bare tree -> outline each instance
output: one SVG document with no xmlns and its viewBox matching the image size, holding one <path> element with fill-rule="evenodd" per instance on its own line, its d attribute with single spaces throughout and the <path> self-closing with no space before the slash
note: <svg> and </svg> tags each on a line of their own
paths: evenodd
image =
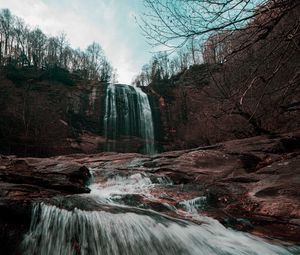
<svg viewBox="0 0 300 255">
<path fill-rule="evenodd" d="M 275 12 L 283 14 L 283 13 L 300 5 L 299 1 L 289 0 L 273 0 L 269 1 L 265 0 L 143 0 L 147 11 L 137 20 L 147 39 L 155 45 L 163 44 L 172 47 L 181 47 L 189 41 L 196 39 L 203 42 L 207 40 L 214 33 L 222 31 L 235 30 L 240 30 L 244 29 L 249 21 L 258 17 L 269 16 L 264 27 L 260 21 L 257 25 L 263 27 L 264 33 L 269 33 L 274 23 L 278 22 L 282 15 L 274 15 Z"/>
<path fill-rule="evenodd" d="M 208 70 L 209 77 L 208 85 L 201 88 L 212 102 L 211 108 L 216 109 L 215 114 L 211 119 L 219 119 L 222 126 L 224 119 L 231 119 L 235 117 L 245 120 L 255 134 L 268 133 L 286 126 L 288 118 L 299 116 L 300 94 L 299 88 L 300 70 L 299 62 L 300 54 L 299 40 L 300 22 L 299 15 L 300 1 L 288 0 L 264 0 L 257 1 L 245 0 L 144 0 L 147 11 L 140 19 L 139 23 L 144 33 L 153 45 L 162 44 L 179 49 L 176 57 L 170 61 L 174 70 L 182 70 L 195 63 L 193 53 L 202 48 L 204 65 L 200 66 L 199 71 Z M 200 47 L 195 47 L 195 40 Z M 189 84 L 194 84 L 192 79 Z"/>
<path fill-rule="evenodd" d="M 58 35 L 57 39 L 58 47 L 58 52 L 59 66 L 63 68 L 66 68 L 64 60 L 65 56 L 64 58 L 65 49 L 69 46 L 69 42 L 68 44 L 66 33 L 62 32 Z"/>
<path fill-rule="evenodd" d="M 31 49 L 32 63 L 34 67 L 38 68 L 42 67 L 42 63 L 44 58 L 45 48 L 47 40 L 47 38 L 45 34 L 39 29 L 37 28 L 30 32 L 29 37 L 29 44 Z"/>
<path fill-rule="evenodd" d="M 21 66 L 22 68 L 25 64 L 25 62 L 28 66 L 30 64 L 26 55 L 26 45 L 28 44 L 29 34 L 29 29 L 28 27 L 23 20 L 17 17 L 16 19 L 15 28 L 15 33 L 16 37 L 18 54 L 17 61 L 19 60 Z"/>
<path fill-rule="evenodd" d="M 112 67 L 106 58 L 101 46 L 95 42 L 88 46 L 84 52 L 79 49 L 74 50 L 70 46 L 66 34 L 63 32 L 56 36 L 47 36 L 38 28 L 31 29 L 23 20 L 15 16 L 7 9 L 0 9 L 0 67 L 7 66 L 14 68 L 22 68 L 26 66 L 33 66 L 38 70 L 48 70 L 51 77 L 55 77 L 55 72 L 60 72 L 66 74 L 69 72 L 73 72 L 85 79 L 94 79 L 104 81 L 108 81 L 116 76 Z"/>
<path fill-rule="evenodd" d="M 8 53 L 9 47 L 9 41 L 10 37 L 12 34 L 12 28 L 14 19 L 9 9 L 2 9 L 0 13 L 0 20 L 1 28 L 1 32 L 3 36 L 4 44 L 4 56 L 6 57 Z"/>
<path fill-rule="evenodd" d="M 93 78 L 95 78 L 99 76 L 99 72 L 103 61 L 104 60 L 104 56 L 103 51 L 101 47 L 98 43 L 94 42 L 92 44 L 88 46 L 86 51 L 89 59 L 90 67 L 90 76 Z"/>
</svg>

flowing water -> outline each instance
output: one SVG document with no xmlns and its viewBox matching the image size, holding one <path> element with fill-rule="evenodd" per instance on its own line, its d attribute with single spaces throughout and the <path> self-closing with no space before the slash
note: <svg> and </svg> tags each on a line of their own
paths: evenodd
<svg viewBox="0 0 300 255">
<path fill-rule="evenodd" d="M 113 175 L 109 172 L 95 170 L 94 175 L 95 182 L 90 186 L 92 193 L 81 197 L 86 204 L 90 198 L 101 206 L 106 205 L 107 209 L 87 210 L 77 209 L 67 210 L 42 203 L 34 205 L 31 227 L 22 244 L 25 255 L 156 255 L 277 255 L 299 254 L 300 250 L 296 247 L 286 247 L 269 243 L 262 239 L 240 232 L 226 228 L 217 221 L 211 218 L 201 216 L 201 209 L 207 204 L 204 196 L 181 201 L 176 204 L 169 202 L 168 207 L 173 216 L 156 212 L 144 205 L 162 201 L 168 191 L 177 188 L 170 179 L 148 173 L 129 172 L 125 173 L 120 172 Z M 183 218 L 179 216 L 183 208 L 188 216 L 194 217 L 195 221 L 191 221 L 189 217 Z M 168 201 L 172 201 L 171 195 Z M 107 210 L 111 207 L 115 210 Z M 128 196 L 132 198 L 128 200 Z"/>
<path fill-rule="evenodd" d="M 107 151 L 117 151 L 117 140 L 121 140 L 122 138 L 138 137 L 142 139 L 144 145 L 140 152 L 151 154 L 155 153 L 154 132 L 151 107 L 146 93 L 145 93 L 138 87 L 120 84 L 110 84 L 107 88 L 106 93 L 104 123 L 104 134 L 107 139 Z"/>
</svg>

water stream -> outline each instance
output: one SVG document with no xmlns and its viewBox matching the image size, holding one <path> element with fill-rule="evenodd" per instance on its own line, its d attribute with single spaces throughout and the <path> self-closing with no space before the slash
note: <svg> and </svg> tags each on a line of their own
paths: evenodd
<svg viewBox="0 0 300 255">
<path fill-rule="evenodd" d="M 206 204 L 205 197 L 197 197 L 174 204 L 169 203 L 169 209 L 173 212 L 172 216 L 163 213 L 159 213 L 152 209 L 145 207 L 146 201 L 153 203 L 159 202 L 164 195 L 165 190 L 174 189 L 175 185 L 168 178 L 146 173 L 129 172 L 125 173 L 120 172 L 111 176 L 110 173 L 102 170 L 94 173 L 94 182 L 90 187 L 92 191 L 90 195 L 83 195 L 82 199 L 88 203 L 88 199 L 93 199 L 98 205 L 107 205 L 115 210 L 99 209 L 90 211 L 79 209 L 68 210 L 47 204 L 42 203 L 34 205 L 31 227 L 22 244 L 25 255 L 142 255 L 257 255 L 282 255 L 299 254 L 300 249 L 296 247 L 286 247 L 269 243 L 265 240 L 253 236 L 249 234 L 236 231 L 226 228 L 217 221 L 211 218 L 201 216 L 201 208 Z M 187 215 L 194 217 L 198 221 L 190 221 L 189 217 L 183 218 L 179 216 L 181 210 L 185 210 Z M 132 201 L 128 200 L 129 195 L 137 203 L 132 205 Z"/>
</svg>

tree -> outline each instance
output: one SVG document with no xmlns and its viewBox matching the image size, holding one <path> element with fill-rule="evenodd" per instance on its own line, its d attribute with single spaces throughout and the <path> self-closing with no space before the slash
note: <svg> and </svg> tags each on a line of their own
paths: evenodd
<svg viewBox="0 0 300 255">
<path fill-rule="evenodd" d="M 28 27 L 23 20 L 17 17 L 16 19 L 15 26 L 15 34 L 17 43 L 18 57 L 15 59 L 19 59 L 21 67 L 24 67 L 25 63 L 28 65 L 30 65 L 29 61 L 26 55 L 26 46 L 28 43 L 29 35 L 29 31 Z M 1 64 L 1 60 L 0 62 Z"/>
<path fill-rule="evenodd" d="M 265 0 L 144 0 L 147 11 L 140 18 L 138 22 L 147 39 L 155 45 L 165 44 L 170 47 L 181 47 L 188 42 L 196 39 L 203 42 L 207 40 L 212 34 L 230 30 L 241 30 L 245 28 L 249 21 L 259 17 L 266 17 L 265 22 L 253 23 L 252 26 L 260 27 L 262 33 L 269 33 L 273 25 L 277 23 L 286 12 L 299 6 L 299 1 L 289 0 L 273 0 L 269 1 Z M 274 13 L 279 13 L 282 15 L 274 15 Z"/>
<path fill-rule="evenodd" d="M 47 53 L 46 62 L 48 66 L 54 66 L 58 64 L 59 63 L 58 52 L 58 42 L 57 38 L 53 37 L 49 37 L 51 38 L 48 38 L 47 47 Z"/>
<path fill-rule="evenodd" d="M 82 78 L 99 80 L 108 82 L 116 76 L 112 67 L 106 58 L 101 46 L 95 42 L 88 46 L 84 52 L 79 49 L 72 49 L 69 44 L 66 34 L 63 32 L 56 36 L 47 37 L 40 28 L 36 28 L 32 29 L 21 19 L 15 16 L 7 9 L 0 9 L 0 67 L 9 65 L 15 73 L 12 75 L 19 81 L 24 75 L 16 69 L 28 66 L 34 66 L 36 70 L 43 70 L 47 69 L 49 72 L 47 77 L 54 77 L 52 72 L 58 72 L 58 76 L 68 76 L 68 72 L 74 72 Z"/>
<path fill-rule="evenodd" d="M 62 32 L 58 35 L 57 40 L 58 52 L 59 66 L 63 68 L 65 68 L 67 67 L 65 62 L 64 60 L 65 58 L 64 53 L 68 53 L 68 51 L 65 51 L 68 46 L 68 43 L 66 33 Z"/>
<path fill-rule="evenodd" d="M 87 56 L 89 60 L 90 65 L 89 70 L 90 68 L 90 77 L 93 78 L 98 78 L 99 76 L 99 72 L 101 68 L 102 65 L 105 65 L 104 56 L 103 51 L 101 47 L 98 43 L 94 42 L 92 44 L 88 46 L 86 52 L 87 52 Z"/>
<path fill-rule="evenodd" d="M 9 46 L 9 41 L 10 37 L 12 34 L 12 28 L 14 19 L 9 9 L 2 9 L 0 13 L 1 34 L 1 42 L 3 37 L 4 43 L 4 54 L 5 58 L 8 54 Z"/>
<path fill-rule="evenodd" d="M 247 121 L 253 129 L 256 134 L 267 133 L 285 125 L 287 116 L 299 116 L 295 113 L 300 110 L 299 89 L 300 69 L 299 65 L 300 51 L 299 45 L 300 27 L 299 15 L 300 7 L 300 1 L 286 0 L 268 0 L 262 1 L 238 0 L 144 0 L 148 12 L 141 18 L 139 23 L 143 31 L 153 45 L 162 44 L 173 47 L 178 48 L 177 56 L 171 60 L 171 70 L 181 70 L 188 69 L 190 65 L 195 63 L 193 54 L 202 47 L 204 66 L 203 70 L 208 70 L 209 78 L 208 84 L 200 89 L 217 105 L 215 118 L 222 119 L 225 115 L 228 119 L 235 115 Z M 198 43 L 199 47 L 195 47 L 194 41 Z"/>
<path fill-rule="evenodd" d="M 225 31 L 218 33 L 211 36 L 208 39 L 203 45 L 203 59 L 205 63 L 223 63 L 226 61 L 226 57 L 230 55 L 234 49 L 232 47 L 234 39 L 238 40 L 238 38 L 235 38 L 232 31 Z"/>
<path fill-rule="evenodd" d="M 41 68 L 44 58 L 46 42 L 47 42 L 47 38 L 45 34 L 39 29 L 37 29 L 39 28 L 35 29 L 29 33 L 29 39 L 28 43 L 30 50 L 30 60 L 35 68 Z"/>
</svg>

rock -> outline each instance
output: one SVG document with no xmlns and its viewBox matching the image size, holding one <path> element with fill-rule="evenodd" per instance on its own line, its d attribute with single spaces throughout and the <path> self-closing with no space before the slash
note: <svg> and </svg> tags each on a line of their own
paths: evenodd
<svg viewBox="0 0 300 255">
<path fill-rule="evenodd" d="M 298 133 L 271 137 L 262 136 L 226 142 L 209 148 L 166 152 L 150 157 L 138 154 L 123 154 L 109 153 L 95 154 L 89 157 L 76 157 L 73 161 L 99 167 L 103 170 L 110 170 L 113 176 L 116 171 L 129 172 L 150 172 L 157 175 L 169 177 L 173 181 L 175 188 L 166 192 L 176 201 L 165 200 L 157 194 L 153 193 L 161 203 L 166 202 L 176 205 L 183 198 L 178 194 L 182 193 L 182 187 L 189 185 L 196 185 L 187 193 L 203 194 L 207 196 L 208 206 L 202 213 L 216 218 L 226 225 L 249 231 L 257 235 L 296 242 L 300 242 L 300 226 L 293 223 L 300 219 L 300 195 L 299 191 L 300 179 L 300 155 L 297 141 Z M 165 210 L 164 207 L 152 202 L 148 202 L 149 207 Z M 72 156 L 59 159 L 69 161 Z M 235 219 L 244 219 L 245 224 Z M 282 146 L 283 142 L 288 145 Z"/>
<path fill-rule="evenodd" d="M 6 167 L 0 171 L 0 181 L 13 183 L 28 184 L 49 189 L 59 190 L 62 191 L 79 193 L 90 192 L 85 186 L 91 176 L 87 168 L 77 163 L 66 162 L 62 163 L 52 159 L 39 159 L 35 158 L 19 159 L 14 159 L 11 158 L 7 159 L 2 159 L 1 163 Z"/>
<path fill-rule="evenodd" d="M 103 118 L 103 114 L 105 95 L 105 84 L 100 82 L 90 81 L 85 81 L 78 79 L 74 80 L 74 86 L 67 86 L 61 82 L 55 81 L 44 80 L 39 70 L 35 71 L 37 76 L 42 78 L 30 82 L 26 81 L 19 85 L 6 78 L 5 72 L 1 69 L 0 76 L 0 130 L 2 130 L 0 134 L 0 153 L 7 154 L 15 154 L 21 156 L 37 156 L 41 157 L 82 152 L 90 153 L 92 149 L 96 149 L 93 152 L 99 151 L 99 148 L 94 147 L 89 144 L 90 139 L 84 134 L 91 134 L 96 137 L 103 128 L 100 120 Z M 78 145 L 77 140 L 82 140 L 82 146 L 76 147 Z"/>
<path fill-rule="evenodd" d="M 100 183 L 104 183 L 115 175 L 124 176 L 134 174 L 151 174 L 155 183 L 159 183 L 158 178 L 170 178 L 174 185 L 162 184 L 149 191 L 154 199 L 148 200 L 141 194 L 120 196 L 121 200 L 134 206 L 148 208 L 165 213 L 170 216 L 184 218 L 188 217 L 184 211 L 179 216 L 173 209 L 182 201 L 189 200 L 197 197 L 206 196 L 206 206 L 201 209 L 201 214 L 215 218 L 225 225 L 237 229 L 250 232 L 259 236 L 293 242 L 300 243 L 300 195 L 299 191 L 300 179 L 300 150 L 293 141 L 290 146 L 281 146 L 282 142 L 297 136 L 297 134 L 285 134 L 273 138 L 264 136 L 226 142 L 210 148 L 186 150 L 170 152 L 149 156 L 133 153 L 121 153 L 77 154 L 47 158 L 32 158 L 0 157 L 0 213 L 8 219 L 9 215 L 20 214 L 29 215 L 28 204 L 42 201 L 72 210 L 75 206 L 89 210 L 104 210 L 115 211 L 114 208 L 89 202 L 86 197 L 71 194 L 88 192 L 86 185 L 90 177 L 89 168 L 93 170 L 95 180 Z M 17 227 L 13 222 L 8 220 L 12 232 L 13 240 L 18 238 L 15 233 Z M 21 220 L 25 230 L 28 226 L 28 220 Z M 6 231 L 7 225 L 3 223 L 0 228 Z M 280 144 L 280 150 L 277 149 Z"/>
<path fill-rule="evenodd" d="M 249 231 L 255 234 L 268 237 L 299 242 L 299 225 L 293 223 L 300 219 L 300 195 L 299 191 L 300 179 L 300 149 L 297 144 L 298 133 L 271 137 L 262 136 L 226 142 L 210 148 L 186 150 L 162 153 L 152 157 L 136 154 L 123 154 L 109 153 L 95 154 L 88 158 L 77 158 L 73 161 L 101 166 L 102 170 L 111 169 L 112 177 L 117 170 L 125 173 L 130 171 L 143 172 L 150 172 L 157 175 L 169 177 L 177 188 L 168 191 L 169 196 L 175 200 L 174 205 L 181 199 L 178 189 L 182 192 L 181 188 L 191 184 L 195 185 L 195 189 L 189 190 L 190 194 L 196 191 L 200 194 L 206 195 L 209 206 L 202 213 L 216 218 L 226 225 Z M 153 206 L 159 210 L 165 210 L 163 206 L 148 202 L 149 207 Z M 164 199 L 157 194 L 157 199 L 163 203 Z M 244 220 L 247 224 L 235 221 L 240 218 Z M 287 145 L 282 147 L 282 141 Z M 169 203 L 173 203 L 169 200 L 164 200 Z M 70 160 L 71 156 L 65 160 Z"/>
<path fill-rule="evenodd" d="M 49 158 L 28 158 L 0 157 L 0 184 L 1 188 L 0 193 L 0 238 L 1 254 L 18 254 L 18 246 L 21 242 L 24 234 L 28 231 L 31 219 L 31 207 L 33 203 L 47 199 L 59 195 L 65 195 L 77 193 L 85 193 L 90 191 L 86 186 L 91 176 L 88 168 L 78 163 L 74 163 L 69 161 L 61 162 L 57 160 Z"/>
<path fill-rule="evenodd" d="M 18 253 L 19 245 L 23 239 L 23 236 L 29 229 L 31 218 L 31 207 L 30 203 L 18 203 L 10 202 L 4 203 L 1 200 L 0 205 L 0 238 L 1 254 L 11 254 L 16 255 L 20 253 Z"/>
</svg>

